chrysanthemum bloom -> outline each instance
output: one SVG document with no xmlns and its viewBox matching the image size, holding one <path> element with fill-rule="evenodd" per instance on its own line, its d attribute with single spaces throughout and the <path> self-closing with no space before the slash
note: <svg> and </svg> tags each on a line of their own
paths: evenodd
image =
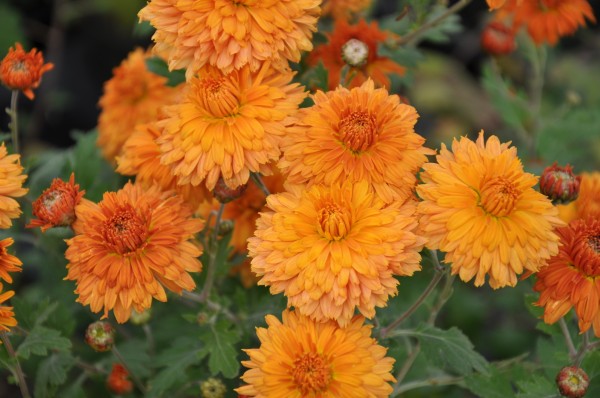
<svg viewBox="0 0 600 398">
<path fill-rule="evenodd" d="M 600 218 L 600 172 L 593 172 L 591 173 L 582 173 L 579 194 L 576 200 L 566 205 L 558 205 L 559 213 L 561 219 L 566 222 L 570 222 L 576 219 L 582 219 L 590 217 Z"/>
<path fill-rule="evenodd" d="M 27 176 L 22 174 L 23 168 L 20 164 L 20 154 L 15 154 L 7 155 L 7 150 L 3 142 L 0 146 L 0 229 L 4 229 L 9 228 L 12 224 L 11 220 L 20 216 L 21 212 L 19 203 L 14 198 L 22 197 L 28 192 L 27 188 L 21 188 Z"/>
<path fill-rule="evenodd" d="M 254 236 L 248 240 L 249 254 L 252 258 L 252 271 L 260 277 L 259 285 L 268 285 L 272 294 L 283 293 L 288 297 L 288 306 L 293 306 L 301 313 L 318 321 L 335 320 L 343 327 L 348 325 L 356 309 L 369 318 L 375 315 L 375 307 L 385 307 L 389 297 L 397 294 L 398 281 L 394 276 L 408 276 L 420 269 L 420 251 L 426 239 L 413 234 L 417 227 L 415 202 L 410 200 L 402 205 L 398 202 L 387 205 L 373 193 L 366 181 L 355 183 L 334 184 L 329 188 L 318 184 L 307 190 L 301 187 L 292 187 L 292 191 L 270 196 L 266 200 L 271 211 L 261 213 Z"/>
<path fill-rule="evenodd" d="M 10 48 L 8 53 L 0 64 L 0 82 L 11 90 L 21 90 L 28 99 L 34 99 L 33 89 L 37 88 L 41 82 L 42 75 L 53 68 L 54 64 L 50 63 L 44 64 L 43 54 L 34 48 L 28 53 L 24 51 L 20 43 L 16 43 L 15 48 Z"/>
<path fill-rule="evenodd" d="M 75 220 L 75 206 L 82 200 L 85 190 L 79 191 L 79 184 L 75 184 L 74 173 L 72 173 L 67 183 L 59 178 L 53 179 L 50 187 L 43 191 L 41 196 L 33 202 L 33 215 L 38 218 L 33 220 L 25 227 L 30 228 L 41 227 L 41 231 L 44 232 L 50 228 L 58 226 L 70 226 Z"/>
<path fill-rule="evenodd" d="M 544 307 L 544 322 L 550 324 L 556 322 L 574 307 L 579 321 L 579 329 L 583 333 L 593 326 L 595 335 L 600 338 L 600 286 L 598 282 L 600 275 L 600 220 L 593 218 L 588 218 L 584 220 L 575 220 L 567 226 L 557 230 L 562 242 L 559 253 L 550 260 L 548 266 L 541 269 L 537 274 L 537 280 L 533 290 L 540 292 L 540 297 L 536 304 Z"/>
<path fill-rule="evenodd" d="M 355 316 L 345 328 L 340 328 L 333 320 L 323 323 L 317 322 L 295 312 L 286 310 L 282 315 L 282 323 L 273 315 L 266 315 L 267 328 L 257 328 L 257 335 L 261 343 L 260 348 L 243 350 L 249 355 L 249 360 L 241 362 L 248 369 L 241 378 L 247 384 L 235 390 L 240 394 L 260 398 L 298 397 L 331 398 L 335 397 L 354 398 L 387 398 L 393 391 L 389 383 L 396 381 L 391 373 L 395 359 L 386 356 L 387 349 L 379 345 L 371 335 L 371 325 L 365 325 L 363 316 Z"/>
<path fill-rule="evenodd" d="M 367 180 L 385 202 L 402 201 L 413 194 L 417 172 L 433 151 L 423 146 L 425 139 L 414 132 L 414 128 L 418 115 L 414 107 L 401 103 L 397 95 L 389 95 L 386 89 L 375 89 L 373 81 L 369 80 L 359 87 L 350 90 L 340 87 L 332 92 L 317 92 L 313 97 L 315 106 L 303 109 L 299 116 L 299 122 L 288 130 L 282 146 L 283 156 L 279 165 L 291 184 L 320 184 L 329 185 L 335 182 Z"/>
<path fill-rule="evenodd" d="M 271 60 L 278 67 L 286 68 L 287 60 L 298 63 L 302 51 L 312 51 L 312 34 L 316 29 L 316 23 L 320 13 L 320 0 L 270 0 L 266 1 L 246 0 L 193 1 L 189 0 L 151 0 L 139 13 L 140 19 L 149 21 L 157 30 L 153 37 L 156 44 L 155 51 L 168 60 L 170 69 L 187 69 L 186 74 L 188 81 L 198 71 L 206 65 L 212 65 L 226 73 L 249 66 L 252 71 L 258 70 L 263 62 Z"/>
<path fill-rule="evenodd" d="M 129 378 L 129 373 L 125 367 L 118 363 L 114 363 L 111 372 L 108 377 L 107 382 L 107 386 L 109 390 L 113 393 L 117 395 L 122 395 L 130 393 L 133 389 L 133 385 Z"/>
<path fill-rule="evenodd" d="M 172 103 L 178 93 L 178 89 L 167 86 L 167 79 L 148 70 L 146 63 L 149 55 L 141 49 L 136 49 L 117 67 L 113 71 L 113 77 L 104 84 L 104 92 L 99 101 L 101 111 L 98 122 L 98 137 L 97 144 L 101 149 L 104 157 L 111 162 L 120 152 L 124 143 L 133 133 L 136 125 L 151 122 L 157 118 L 160 107 Z"/>
<path fill-rule="evenodd" d="M 503 7 L 506 2 L 506 0 L 486 0 L 490 10 L 491 10 L 497 9 Z"/>
<path fill-rule="evenodd" d="M 179 196 L 173 196 L 171 192 L 164 193 L 155 185 L 144 191 L 141 186 L 128 183 L 124 188 L 116 192 L 106 192 L 98 205 L 84 200 L 76 208 L 78 235 L 67 241 L 66 257 L 69 261 L 67 279 L 76 281 L 77 301 L 90 307 L 93 312 L 104 310 L 103 318 L 107 318 L 109 310 L 113 310 L 118 323 L 123 323 L 129 319 L 132 309 L 141 312 L 150 307 L 152 298 L 166 302 L 165 287 L 179 294 L 184 290 L 192 290 L 196 286 L 188 272 L 200 272 L 201 264 L 197 258 L 201 253 L 200 247 L 193 239 L 193 235 L 203 228 L 203 220 L 192 218 L 192 211 Z"/>
<path fill-rule="evenodd" d="M 346 64 L 342 57 L 342 49 L 345 44 L 352 39 L 358 40 L 368 45 L 368 55 L 366 63 L 359 67 L 351 67 L 347 74 L 353 78 L 350 82 L 346 82 L 348 87 L 357 87 L 364 83 L 369 77 L 379 86 L 389 88 L 390 82 L 388 75 L 392 74 L 403 75 L 405 71 L 404 67 L 396 63 L 392 59 L 378 55 L 378 46 L 389 38 L 394 37 L 393 33 L 380 30 L 375 20 L 369 24 L 362 18 L 356 25 L 351 25 L 344 19 L 336 21 L 332 34 L 327 34 L 328 43 L 316 47 L 309 57 L 309 64 L 316 65 L 320 60 L 328 72 L 328 82 L 330 90 L 334 90 L 341 82 L 340 78 L 342 69 Z"/>
<path fill-rule="evenodd" d="M 458 274 L 465 283 L 475 277 L 475 286 L 483 286 L 487 274 L 493 289 L 517 284 L 517 275 L 527 271 L 537 272 L 554 255 L 558 253 L 558 238 L 553 229 L 563 224 L 557 216 L 558 212 L 547 197 L 532 188 L 538 181 L 534 175 L 524 172 L 515 147 L 509 147 L 510 143 L 502 143 L 493 135 L 484 143 L 484 135 L 481 131 L 476 143 L 465 137 L 453 141 L 451 153 L 443 144 L 436 163 L 428 163 L 423 166 L 424 171 L 420 174 L 423 184 L 417 186 L 417 193 L 424 200 L 418 204 L 421 233 L 429 239 L 427 247 L 446 252 L 445 263 L 452 263 L 452 274 Z"/>
<path fill-rule="evenodd" d="M 516 47 L 515 34 L 514 29 L 498 19 L 489 23 L 484 29 L 481 36 L 481 44 L 483 49 L 488 53 L 492 55 L 501 55 L 508 54 L 514 51 Z"/>
<path fill-rule="evenodd" d="M 14 316 L 15 315 L 12 307 L 1 305 L 0 306 L 0 332 L 6 332 L 10 331 L 10 328 L 17 325 L 17 321 Z M 15 295 L 14 291 L 8 291 L 0 294 L 0 305 L 6 301 Z M 0 289 L 1 292 L 1 286 Z"/>
<path fill-rule="evenodd" d="M 545 42 L 551 45 L 555 45 L 558 41 L 560 37 L 571 35 L 581 26 L 586 26 L 586 20 L 596 23 L 592 8 L 587 0 L 512 0 L 505 6 L 506 10 L 513 13 L 514 23 L 517 27 L 521 26 L 525 26 L 529 34 L 536 44 L 541 44 Z"/>
<path fill-rule="evenodd" d="M 11 238 L 7 238 L 0 241 L 0 279 L 2 279 L 8 283 L 12 283 L 13 281 L 10 272 L 22 272 L 22 262 L 15 256 L 9 254 L 7 248 L 11 246 L 15 241 Z"/>
<path fill-rule="evenodd" d="M 136 126 L 132 135 L 127 140 L 122 149 L 121 155 L 116 157 L 118 167 L 116 171 L 124 175 L 136 176 L 136 182 L 146 187 L 156 184 L 164 191 L 173 190 L 177 191 L 191 208 L 196 210 L 201 203 L 211 198 L 210 193 L 203 185 L 194 186 L 190 184 L 179 184 L 176 176 L 172 174 L 169 166 L 161 164 L 160 159 L 162 154 L 156 141 L 163 131 L 155 122 Z"/>
<path fill-rule="evenodd" d="M 287 129 L 296 120 L 294 116 L 300 103 L 306 97 L 302 87 L 295 83 L 289 84 L 294 74 L 290 71 L 276 71 L 267 62 L 257 72 L 250 72 L 248 67 L 225 75 L 216 68 L 208 67 L 202 70 L 198 77 L 189 81 L 189 89 L 184 99 L 179 104 L 163 108 L 168 117 L 159 123 L 165 128 L 162 136 L 157 140 L 163 153 L 161 162 L 171 167 L 180 184 L 190 184 L 196 186 L 204 183 L 210 191 L 221 176 L 229 187 L 234 188 L 247 182 L 252 171 L 271 175 L 269 164 L 279 159 L 281 139 L 287 134 Z"/>
<path fill-rule="evenodd" d="M 331 15 L 335 19 L 339 19 L 350 20 L 354 16 L 366 10 L 371 4 L 372 0 L 324 0 L 322 8 L 322 15 L 324 16 Z"/>
</svg>

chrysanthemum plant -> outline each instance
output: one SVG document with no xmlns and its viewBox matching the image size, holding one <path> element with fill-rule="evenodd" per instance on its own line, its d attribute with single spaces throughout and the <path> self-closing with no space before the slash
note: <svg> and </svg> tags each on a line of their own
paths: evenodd
<svg viewBox="0 0 600 398">
<path fill-rule="evenodd" d="M 52 68 L 35 49 L 27 54 L 18 43 L 0 64 L 0 80 L 12 92 L 10 133 L 0 148 L 0 334 L 0 366 L 7 382 L 0 382 L 0 396 L 47 397 L 105 397 L 110 394 L 137 397 L 379 398 L 384 397 L 600 397 L 600 174 L 598 102 L 597 72 L 571 72 L 600 67 L 596 58 L 575 68 L 558 41 L 596 19 L 586 0 L 428 1 L 309 0 L 229 1 L 149 0 L 138 16 L 153 28 L 151 48 L 133 49 L 104 87 L 97 131 L 75 134 L 75 147 L 39 156 L 20 156 L 18 115 L 18 92 L 32 99 L 44 73 Z M 480 11 L 483 48 L 490 54 L 483 64 L 480 86 L 457 76 L 442 81 L 429 74 L 437 61 L 420 44 L 461 40 L 461 10 Z M 454 136 L 423 98 L 440 93 L 442 108 L 476 115 Z M 382 16 L 376 11 L 385 4 L 393 13 Z M 577 31 L 585 53 L 586 30 Z"/>
</svg>

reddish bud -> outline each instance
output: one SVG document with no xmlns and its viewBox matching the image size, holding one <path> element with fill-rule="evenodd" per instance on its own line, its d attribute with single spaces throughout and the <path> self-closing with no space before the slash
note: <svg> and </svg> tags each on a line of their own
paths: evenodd
<svg viewBox="0 0 600 398">
<path fill-rule="evenodd" d="M 33 90 L 39 86 L 43 74 L 53 68 L 53 64 L 49 63 L 44 64 L 43 54 L 35 48 L 28 52 L 25 52 L 20 43 L 16 43 L 15 48 L 10 48 L 8 53 L 0 63 L 0 82 L 11 90 L 21 90 L 27 98 L 32 99 L 34 98 Z"/>
<path fill-rule="evenodd" d="M 114 343 L 115 330 L 110 323 L 102 321 L 98 321 L 89 325 L 86 331 L 85 338 L 86 343 L 95 350 L 99 352 L 107 351 L 111 349 Z"/>
<path fill-rule="evenodd" d="M 556 382 L 561 395 L 570 398 L 581 398 L 585 396 L 589 383 L 589 378 L 585 371 L 580 368 L 573 366 L 569 366 L 561 369 L 556 378 Z"/>
<path fill-rule="evenodd" d="M 540 178 L 540 191 L 550 199 L 551 199 L 554 204 L 563 204 L 568 203 L 577 199 L 579 192 L 581 180 L 581 176 L 575 176 L 572 171 L 572 167 L 568 164 L 564 167 L 557 166 L 556 161 L 552 166 L 546 167 Z"/>
<path fill-rule="evenodd" d="M 516 47 L 514 32 L 510 27 L 499 21 L 491 21 L 485 28 L 481 36 L 481 45 L 485 51 L 492 55 L 501 55 L 510 53 L 514 51 Z"/>
<path fill-rule="evenodd" d="M 132 382 L 128 379 L 129 373 L 125 367 L 120 364 L 114 364 L 111 372 L 107 380 L 107 388 L 115 394 L 120 395 L 129 393 L 133 390 L 133 386 Z"/>
<path fill-rule="evenodd" d="M 220 203 L 224 204 L 232 201 L 238 198 L 243 194 L 247 187 L 247 183 L 234 188 L 227 186 L 223 178 L 219 178 L 215 186 L 213 191 L 213 195 Z"/>
<path fill-rule="evenodd" d="M 33 220 L 26 226 L 29 228 L 40 227 L 43 232 L 50 228 L 58 226 L 70 226 L 75 220 L 75 207 L 81 200 L 86 191 L 79 191 L 79 185 L 74 183 L 74 174 L 72 173 L 68 182 L 55 178 L 52 182 L 51 186 L 45 190 L 40 197 L 33 202 L 33 215 L 38 218 Z"/>
</svg>

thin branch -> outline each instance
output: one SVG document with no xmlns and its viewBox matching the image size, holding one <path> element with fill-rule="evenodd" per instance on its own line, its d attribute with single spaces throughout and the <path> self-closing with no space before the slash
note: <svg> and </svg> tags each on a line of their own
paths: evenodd
<svg viewBox="0 0 600 398">
<path fill-rule="evenodd" d="M 19 362 L 14 349 L 8 336 L 5 332 L 0 333 L 0 337 L 10 357 L 15 360 L 15 370 L 21 394 L 23 398 L 31 398 L 25 379 L 25 377 Z"/>
<path fill-rule="evenodd" d="M 127 370 L 137 388 L 143 393 L 145 394 L 146 393 L 146 389 L 144 385 L 134 372 L 133 374 L 131 369 L 127 364 L 124 358 L 121 354 L 119 350 L 117 349 L 116 345 L 114 345 L 111 350 L 115 356 L 118 360 Z"/>
<path fill-rule="evenodd" d="M 399 386 L 409 372 L 417 357 L 420 352 L 420 343 L 418 340 L 413 349 L 403 364 L 401 368 L 398 372 L 396 377 L 395 390 Z"/>
<path fill-rule="evenodd" d="M 266 196 L 270 196 L 270 192 L 269 190 L 264 183 L 259 173 L 251 173 L 250 176 L 252 180 L 257 186 Z"/>
<path fill-rule="evenodd" d="M 18 122 L 17 103 L 19 91 L 17 90 L 12 90 L 10 106 L 10 111 L 6 112 L 9 114 L 11 120 L 10 123 L 11 137 L 11 141 L 13 148 L 14 153 L 19 153 L 19 145 Z"/>
<path fill-rule="evenodd" d="M 573 359 L 577 355 L 577 351 L 573 342 L 572 338 L 565 321 L 563 317 L 561 317 L 559 321 L 559 325 L 562 333 L 563 333 L 565 340 L 569 353 L 569 357 Z"/>
<path fill-rule="evenodd" d="M 468 5 L 472 0 L 460 0 L 445 11 L 437 17 L 425 23 L 406 35 L 400 38 L 396 42 L 396 46 L 405 45 L 410 43 L 415 40 L 421 35 L 428 30 L 440 24 L 444 20 L 450 16 L 458 12 Z"/>
<path fill-rule="evenodd" d="M 464 381 L 464 377 L 458 376 L 444 376 L 440 377 L 436 377 L 423 380 L 418 380 L 409 382 L 404 384 L 394 391 L 395 397 L 405 392 L 415 389 L 423 387 L 454 385 Z"/>
<path fill-rule="evenodd" d="M 222 313 L 229 320 L 235 323 L 239 321 L 239 318 L 225 307 L 222 306 L 218 303 L 212 301 L 207 298 L 203 298 L 200 294 L 192 293 L 194 292 L 183 291 L 182 294 L 183 298 L 189 299 L 189 300 L 197 303 L 204 304 L 211 310 Z"/>
<path fill-rule="evenodd" d="M 210 244 L 211 244 L 209 256 L 209 262 L 208 266 L 206 279 L 201 293 L 200 294 L 201 300 L 206 301 L 210 296 L 211 290 L 214 283 L 216 260 L 218 248 L 218 239 L 219 229 L 222 217 L 224 210 L 225 204 L 221 204 L 217 213 L 212 238 Z"/>
</svg>

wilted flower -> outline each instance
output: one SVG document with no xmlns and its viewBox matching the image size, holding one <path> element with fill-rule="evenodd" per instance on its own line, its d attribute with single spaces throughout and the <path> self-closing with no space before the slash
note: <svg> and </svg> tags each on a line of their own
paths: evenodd
<svg viewBox="0 0 600 398">
<path fill-rule="evenodd" d="M 53 68 L 54 64 L 50 63 L 44 64 L 43 54 L 34 48 L 28 53 L 24 51 L 20 43 L 16 43 L 15 48 L 10 48 L 8 53 L 0 64 L 0 80 L 5 86 L 11 90 L 21 90 L 28 99 L 34 99 L 33 89 L 37 88 L 41 82 L 42 75 Z"/>
<path fill-rule="evenodd" d="M 485 143 L 482 131 L 475 143 L 466 137 L 453 141 L 452 152 L 443 145 L 436 163 L 426 163 L 420 176 L 424 183 L 417 186 L 417 193 L 423 200 L 418 206 L 422 234 L 429 239 L 427 247 L 446 252 L 445 263 L 452 263 L 452 274 L 458 274 L 464 282 L 475 278 L 475 286 L 483 285 L 488 274 L 490 287 L 495 288 L 514 286 L 517 282 L 517 276 L 526 270 L 535 272 L 545 265 L 550 258 L 558 253 L 558 237 L 554 231 L 555 227 L 562 225 L 557 210 L 545 196 L 533 189 L 538 180 L 534 175 L 524 172 L 515 147 L 509 147 L 509 143 L 501 143 L 496 136 L 491 136 Z"/>
<path fill-rule="evenodd" d="M 42 195 L 33 202 L 33 215 L 38 218 L 31 221 L 26 227 L 28 228 L 41 227 L 42 233 L 50 228 L 58 226 L 70 226 L 75 220 L 75 207 L 81 200 L 86 191 L 79 191 L 79 185 L 74 182 L 74 174 L 72 173 L 67 183 L 59 178 L 53 179 L 50 187 L 43 191 Z"/>
<path fill-rule="evenodd" d="M 261 343 L 260 348 L 244 350 L 251 359 L 241 362 L 248 369 L 241 378 L 247 384 L 235 390 L 240 394 L 258 398 L 293 397 L 309 397 L 380 398 L 389 397 L 392 392 L 391 382 L 396 381 L 391 373 L 394 359 L 386 356 L 386 348 L 379 345 L 371 335 L 372 326 L 363 324 L 365 319 L 361 316 L 354 317 L 345 328 L 340 328 L 336 322 L 330 321 L 321 323 L 291 311 L 285 310 L 282 315 L 282 323 L 273 315 L 266 315 L 267 328 L 257 328 L 257 335 Z"/>
</svg>

